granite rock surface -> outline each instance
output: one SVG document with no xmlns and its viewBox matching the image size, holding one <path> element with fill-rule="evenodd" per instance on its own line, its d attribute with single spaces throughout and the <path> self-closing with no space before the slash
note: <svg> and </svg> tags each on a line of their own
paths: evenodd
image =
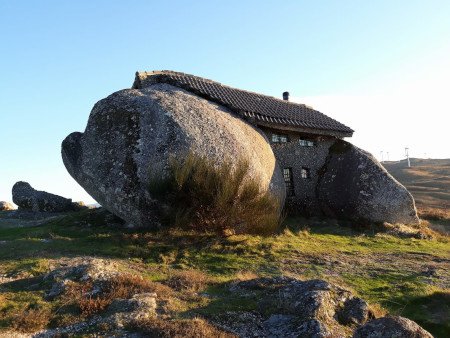
<svg viewBox="0 0 450 338">
<path fill-rule="evenodd" d="M 319 201 L 322 210 L 327 216 L 335 218 L 348 219 L 356 221 L 381 222 L 415 224 L 419 222 L 414 200 L 408 190 L 390 175 L 378 161 L 370 154 L 343 140 L 337 140 L 330 148 L 328 156 L 320 174 L 321 177 L 316 188 Z"/>
<path fill-rule="evenodd" d="M 234 163 L 239 159 L 248 160 L 251 175 L 258 180 L 263 189 L 269 189 L 284 201 L 285 189 L 283 178 L 269 143 L 264 134 L 223 107 L 208 101 L 184 90 L 167 84 L 156 84 L 143 89 L 128 89 L 119 91 L 96 103 L 91 113 L 84 133 L 75 132 L 69 135 L 62 143 L 62 155 L 65 166 L 75 180 L 104 207 L 130 224 L 136 226 L 158 227 L 159 223 L 157 215 L 158 202 L 148 193 L 148 182 L 151 177 L 163 178 L 167 174 L 170 158 L 182 159 L 190 152 L 209 159 L 218 166 L 226 159 Z"/>
<path fill-rule="evenodd" d="M 14 184 L 12 191 L 13 202 L 19 207 L 19 211 L 46 212 L 64 212 L 77 210 L 77 206 L 69 199 L 43 191 L 35 190 L 28 182 L 19 181 Z"/>
</svg>

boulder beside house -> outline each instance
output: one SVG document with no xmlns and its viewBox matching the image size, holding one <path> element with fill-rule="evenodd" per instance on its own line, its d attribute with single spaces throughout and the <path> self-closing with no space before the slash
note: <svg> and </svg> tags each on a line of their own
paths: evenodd
<svg viewBox="0 0 450 338">
<path fill-rule="evenodd" d="M 308 215 L 322 215 L 358 221 L 416 223 L 418 219 L 413 198 L 406 189 L 389 174 L 374 157 L 343 140 L 353 135 L 353 129 L 305 105 L 289 101 L 289 93 L 285 92 L 282 99 L 234 88 L 197 76 L 171 71 L 137 72 L 132 89 L 117 92 L 98 102 L 92 110 L 85 133 L 73 133 L 64 140 L 62 147 L 63 159 L 69 174 L 106 208 L 127 221 L 143 225 L 152 219 L 152 198 L 143 190 L 148 177 L 148 165 L 153 165 L 162 175 L 170 153 L 180 156 L 190 148 L 218 163 L 224 158 L 245 158 L 249 160 L 254 172 L 261 180 L 261 184 L 275 192 L 283 199 L 286 194 L 286 206 L 290 212 Z"/>
</svg>

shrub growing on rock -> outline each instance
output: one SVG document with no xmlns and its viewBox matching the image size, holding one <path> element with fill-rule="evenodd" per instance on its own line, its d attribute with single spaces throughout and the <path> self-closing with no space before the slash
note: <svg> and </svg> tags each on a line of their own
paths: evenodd
<svg viewBox="0 0 450 338">
<path fill-rule="evenodd" d="M 280 226 L 280 203 L 277 197 L 267 190 L 263 190 L 255 177 L 251 177 L 249 163 L 240 159 L 234 166 L 231 161 L 225 160 L 221 166 L 216 166 L 206 158 L 191 153 L 183 160 L 171 158 L 167 176 L 163 179 L 151 177 L 148 187 L 150 194 L 162 202 L 161 215 L 163 220 L 178 227 L 188 228 L 207 232 L 211 231 L 226 234 L 242 233 L 265 234 L 273 233 Z"/>
</svg>

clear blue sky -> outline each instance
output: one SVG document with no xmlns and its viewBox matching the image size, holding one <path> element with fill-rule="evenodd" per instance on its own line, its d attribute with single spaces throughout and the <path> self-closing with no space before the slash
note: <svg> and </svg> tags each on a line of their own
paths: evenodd
<svg viewBox="0 0 450 338">
<path fill-rule="evenodd" d="M 447 84 L 441 74 L 448 74 L 450 54 L 450 1 L 189 1 L 0 1 L 0 200 L 11 200 L 10 190 L 15 181 L 24 179 L 36 187 L 79 200 L 91 201 L 66 172 L 60 156 L 60 143 L 71 131 L 83 131 L 91 108 L 96 101 L 119 89 L 130 87 L 136 70 L 172 69 L 206 77 L 230 85 L 275 96 L 288 89 L 294 98 L 308 100 L 327 114 L 349 125 L 362 135 L 370 135 L 373 104 L 374 96 L 366 101 L 362 97 L 375 93 L 384 97 L 391 92 L 405 96 L 405 79 L 412 74 L 411 83 Z M 404 146 L 404 142 L 392 140 L 382 148 L 373 137 L 364 139 L 356 133 L 354 142 L 374 152 L 392 147 L 392 155 Z M 357 95 L 358 106 L 351 109 L 344 99 Z M 410 127 L 421 126 L 424 115 L 419 113 Z M 438 112 L 443 119 L 449 115 L 448 105 Z M 448 148 L 431 156 L 450 157 Z M 386 105 L 403 107 L 399 100 L 391 99 Z M 388 114 L 407 114 L 410 108 Z M 434 142 L 449 141 L 447 136 Z M 400 120 L 390 123 L 396 128 Z M 410 101 L 416 96 L 406 95 Z"/>
</svg>

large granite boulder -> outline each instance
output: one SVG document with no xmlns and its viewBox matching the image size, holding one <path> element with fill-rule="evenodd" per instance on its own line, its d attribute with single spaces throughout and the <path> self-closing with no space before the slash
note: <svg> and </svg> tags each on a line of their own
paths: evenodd
<svg viewBox="0 0 450 338">
<path fill-rule="evenodd" d="M 14 210 L 17 208 L 14 205 L 8 202 L 4 201 L 0 201 L 0 211 L 9 211 Z"/>
<path fill-rule="evenodd" d="M 19 210 L 26 210 L 36 212 L 59 212 L 72 211 L 76 209 L 71 199 L 69 199 L 43 191 L 36 190 L 27 182 L 20 181 L 15 183 L 12 189 L 13 202 L 19 207 Z"/>
<path fill-rule="evenodd" d="M 359 221 L 399 223 L 415 224 L 419 222 L 414 200 L 412 196 L 403 185 L 393 178 L 373 156 L 349 143 L 338 139 L 330 148 L 328 157 L 322 169 L 316 191 L 322 211 L 328 216 Z"/>
<path fill-rule="evenodd" d="M 249 161 L 251 175 L 259 180 L 263 189 L 270 189 L 284 201 L 285 188 L 283 179 L 268 141 L 263 134 L 225 108 L 179 88 L 166 84 L 155 84 L 143 89 L 128 89 L 119 91 L 96 103 L 91 113 L 84 133 L 75 132 L 69 135 L 62 143 L 62 155 L 65 166 L 74 179 L 105 208 L 135 226 L 158 226 L 158 221 L 155 211 L 158 203 L 150 195 L 147 188 L 150 177 L 164 177 L 168 168 L 169 158 L 173 157 L 181 159 L 190 152 L 209 159 L 218 165 L 226 159 L 233 161 L 244 159 Z"/>
<path fill-rule="evenodd" d="M 406 318 L 398 316 L 388 316 L 373 320 L 362 326 L 355 331 L 353 338 L 401 338 L 405 337 L 410 338 L 434 338 L 429 332 L 425 330 L 416 323 Z"/>
</svg>

